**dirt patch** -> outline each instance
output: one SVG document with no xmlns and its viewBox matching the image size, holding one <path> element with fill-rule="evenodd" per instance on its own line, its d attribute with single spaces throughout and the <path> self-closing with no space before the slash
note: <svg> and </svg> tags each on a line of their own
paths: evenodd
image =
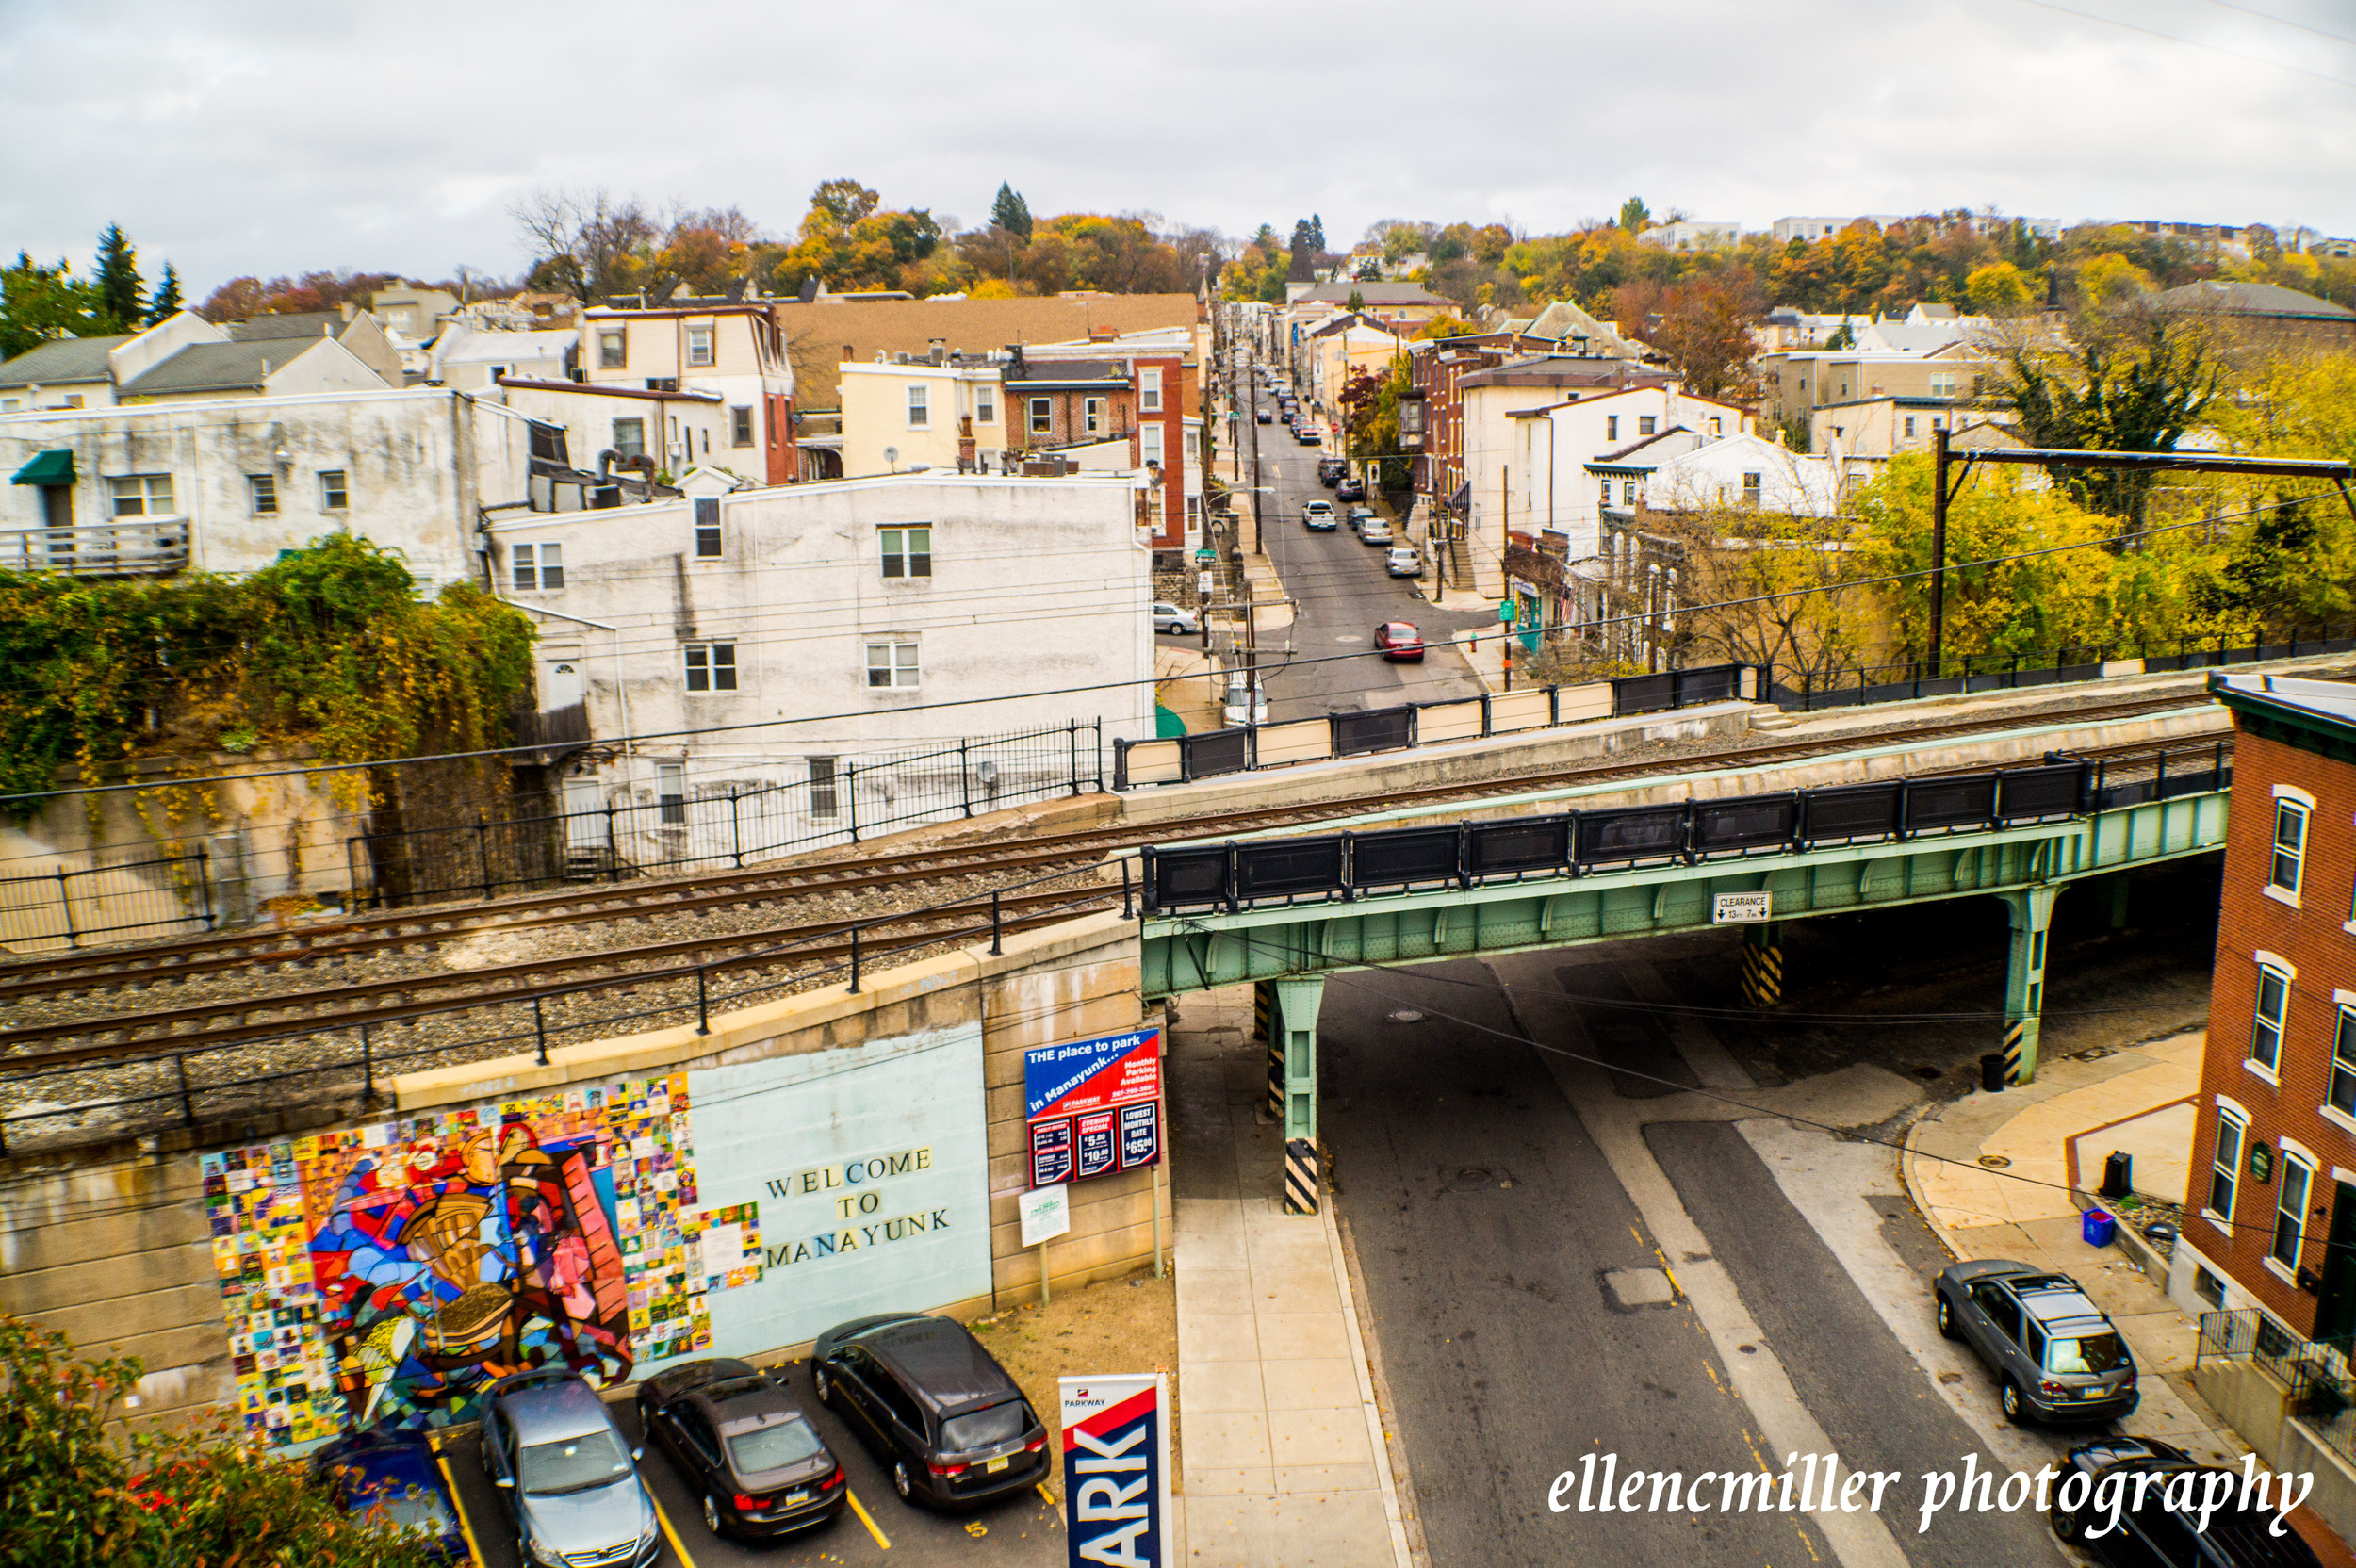
<svg viewBox="0 0 2356 1568">
<path fill-rule="evenodd" d="M 1077 1291 L 1058 1292 L 1046 1307 L 1031 1304 L 1007 1308 L 968 1325 L 1014 1378 L 1042 1419 L 1052 1421 L 1059 1411 L 1058 1378 L 1093 1373 L 1167 1372 L 1171 1450 L 1178 1453 L 1178 1359 L 1173 1270 L 1157 1281 L 1149 1266 L 1124 1279 L 1100 1282 Z M 1060 1495 L 1060 1462 L 1047 1485 Z M 1173 1464 L 1172 1491 L 1180 1490 Z"/>
</svg>

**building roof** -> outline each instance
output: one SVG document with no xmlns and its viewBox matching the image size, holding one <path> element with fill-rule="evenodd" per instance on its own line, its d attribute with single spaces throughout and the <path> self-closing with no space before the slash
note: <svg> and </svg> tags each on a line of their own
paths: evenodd
<svg viewBox="0 0 2356 1568">
<path fill-rule="evenodd" d="M 190 344 L 118 388 L 118 396 L 126 399 L 175 394 L 261 389 L 268 374 L 291 363 L 311 346 L 286 337 L 265 337 L 252 340 Z"/>
<path fill-rule="evenodd" d="M 1353 292 L 1366 306 L 1439 306 L 1453 309 L 1452 302 L 1429 292 L 1422 286 L 1411 283 L 1344 282 L 1323 285 L 1307 290 L 1294 302 L 1347 304 Z"/>
<path fill-rule="evenodd" d="M 1130 380 L 1114 362 L 1107 360 L 1054 359 L 1032 361 L 1026 359 L 1019 366 L 1008 364 L 1004 378 L 1006 386 L 1096 385 L 1106 384 L 1126 387 Z"/>
<path fill-rule="evenodd" d="M 725 393 L 690 389 L 668 392 L 660 392 L 615 384 L 584 383 L 503 376 L 498 379 L 498 385 L 538 391 L 671 402 L 698 401 L 716 404 L 726 400 Z"/>
<path fill-rule="evenodd" d="M 840 366 L 846 361 L 872 361 L 877 351 L 921 353 L 938 337 L 951 350 L 977 354 L 1015 345 L 1046 344 L 1086 339 L 1094 332 L 1134 332 L 1173 327 L 1195 328 L 1201 308 L 1193 293 L 987 300 L 901 300 L 777 302 L 774 314 L 786 339 L 794 380 L 796 408 L 806 413 L 840 407 Z"/>
<path fill-rule="evenodd" d="M 337 310 L 265 315 L 224 325 L 232 340 L 239 342 L 324 336 L 338 337 L 351 323 Z"/>
<path fill-rule="evenodd" d="M 1668 429 L 1607 452 L 1601 453 L 1584 466 L 1591 470 L 1606 467 L 1649 469 L 1675 453 L 1665 451 L 1652 454 L 1649 460 L 1628 461 L 1644 449 L 1680 436 L 1691 439 L 1695 433 L 1683 425 L 1673 425 Z"/>
<path fill-rule="evenodd" d="M 2356 762 L 2356 685 L 2268 675 L 2215 671 L 2209 676 L 2209 691 L 2233 711 L 2240 727 L 2277 741 L 2332 757 L 2341 761 Z"/>
<path fill-rule="evenodd" d="M 2161 309 L 2217 311 L 2235 315 L 2348 321 L 2356 321 L 2356 311 L 2330 301 L 2275 285 L 2204 280 L 2160 293 L 2148 302 Z"/>
<path fill-rule="evenodd" d="M 1620 360 L 1571 355 L 1538 355 L 1508 362 L 1463 376 L 1459 384 L 1465 389 L 1487 386 L 1611 386 L 1623 389 L 1662 385 L 1676 378 Z"/>
<path fill-rule="evenodd" d="M 49 341 L 0 364 L 0 386 L 16 387 L 28 385 L 105 382 L 109 380 L 108 356 L 111 350 L 130 341 L 132 334 L 86 337 L 72 337 Z"/>
</svg>

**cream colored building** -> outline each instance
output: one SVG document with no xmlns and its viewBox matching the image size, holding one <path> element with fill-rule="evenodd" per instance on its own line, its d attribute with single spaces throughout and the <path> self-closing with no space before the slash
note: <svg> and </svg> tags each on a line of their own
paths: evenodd
<svg viewBox="0 0 2356 1568">
<path fill-rule="evenodd" d="M 1007 441 L 1001 366 L 993 360 L 970 360 L 944 355 L 867 363 L 846 362 L 839 366 L 843 476 L 857 478 L 915 470 L 1003 472 Z"/>
</svg>

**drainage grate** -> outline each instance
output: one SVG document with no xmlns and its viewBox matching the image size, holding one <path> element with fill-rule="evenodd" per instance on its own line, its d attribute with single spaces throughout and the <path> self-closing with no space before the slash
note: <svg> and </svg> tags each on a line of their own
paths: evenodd
<svg viewBox="0 0 2356 1568">
<path fill-rule="evenodd" d="M 1425 1015 L 1420 1011 L 1410 1008 L 1400 1008 L 1387 1014 L 1388 1021 L 1399 1023 L 1415 1023 L 1425 1021 Z"/>
</svg>

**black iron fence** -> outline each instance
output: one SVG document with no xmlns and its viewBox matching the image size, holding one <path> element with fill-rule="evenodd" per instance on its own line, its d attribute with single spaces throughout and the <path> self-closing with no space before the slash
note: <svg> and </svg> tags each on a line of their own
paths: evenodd
<svg viewBox="0 0 2356 1568">
<path fill-rule="evenodd" d="M 1922 661 L 1863 666 L 1854 676 L 1821 684 L 1805 676 L 1798 686 L 1773 682 L 1769 698 L 1780 707 L 1807 711 L 1956 694 L 2079 682 L 2127 674 L 2162 673 L 2356 650 L 2356 627 L 2336 637 L 2324 627 L 2316 637 L 2275 644 L 2228 647 L 2220 638 L 2207 646 L 2184 640 L 2174 645 L 2082 645 L 2011 655 L 1971 655 L 1932 665 Z"/>
<path fill-rule="evenodd" d="M 776 858 L 1055 796 L 1104 790 L 1102 722 L 1089 719 L 1053 728 L 962 740 L 904 754 L 798 760 L 792 780 L 745 778 L 752 766 L 718 759 L 655 767 L 654 776 L 595 785 L 592 800 L 559 803 L 539 796 L 500 811 L 479 809 L 464 820 L 349 837 L 346 855 L 353 889 L 372 905 L 496 896 L 566 882 L 613 881 Z"/>
<path fill-rule="evenodd" d="M 99 852 L 90 865 L 68 866 L 63 860 L 39 873 L 0 875 L 0 942 L 22 954 L 76 948 L 133 939 L 213 929 L 217 917 L 216 890 L 209 853 L 202 847 L 181 855 Z"/>
<path fill-rule="evenodd" d="M 1172 848 L 1148 847 L 1142 852 L 1145 907 L 1150 914 L 1201 907 L 1235 911 L 1264 901 L 1351 900 L 1366 892 L 1581 874 L 1602 869 L 1793 853 L 1828 843 L 1893 841 L 2067 819 L 2092 811 L 2228 787 L 2232 774 L 2221 745 L 2177 754 L 2172 769 L 2166 751 L 2113 779 L 2111 765 L 2053 753 L 2036 766 L 1726 798 L 1447 825 Z"/>
</svg>

